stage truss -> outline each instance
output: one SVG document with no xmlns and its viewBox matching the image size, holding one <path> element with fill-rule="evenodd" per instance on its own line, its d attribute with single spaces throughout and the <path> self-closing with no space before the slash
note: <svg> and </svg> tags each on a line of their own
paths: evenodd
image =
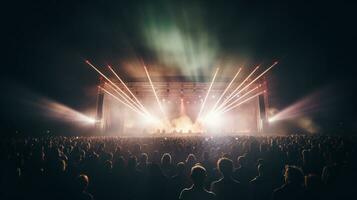
<svg viewBox="0 0 357 200">
<path fill-rule="evenodd" d="M 174 124 L 171 128 L 150 126 L 142 122 L 137 118 L 137 114 L 126 106 L 117 102 L 103 90 L 111 90 L 110 86 L 101 82 L 98 91 L 97 118 L 99 122 L 97 126 L 103 134 L 112 135 L 145 135 L 149 134 L 180 135 L 191 135 L 219 132 L 222 134 L 253 134 L 262 132 L 266 123 L 266 111 L 268 100 L 267 83 L 263 80 L 253 83 L 242 91 L 242 95 L 257 88 L 256 94 L 258 94 L 241 105 L 231 110 L 225 115 L 220 116 L 220 122 L 213 120 L 212 123 L 221 123 L 224 127 L 197 126 L 187 125 L 188 123 L 195 124 L 199 115 L 201 106 L 205 98 L 211 82 L 197 82 L 182 80 L 182 77 L 166 77 L 164 82 L 161 77 L 152 80 L 157 96 L 162 106 L 165 110 L 166 116 L 169 122 Z M 140 102 L 147 108 L 149 112 L 159 116 L 161 115 L 159 107 L 156 103 L 156 98 L 153 92 L 151 84 L 145 80 L 136 80 L 138 81 L 125 82 L 125 84 Z M 229 83 L 229 80 L 217 79 L 213 85 L 207 99 L 207 104 L 202 112 L 209 112 L 223 92 Z M 227 98 L 228 94 L 232 93 L 239 83 L 233 83 L 221 100 L 223 101 Z M 116 80 L 111 80 L 124 91 L 126 88 Z M 259 94 L 258 91 L 264 91 L 264 93 Z M 240 96 L 235 97 L 237 100 Z M 248 83 L 252 80 L 248 79 Z M 130 98 L 134 101 L 134 97 Z"/>
</svg>

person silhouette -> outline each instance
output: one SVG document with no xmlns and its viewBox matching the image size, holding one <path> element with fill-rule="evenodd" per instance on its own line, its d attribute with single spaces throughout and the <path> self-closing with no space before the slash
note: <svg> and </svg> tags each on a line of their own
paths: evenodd
<svg viewBox="0 0 357 200">
<path fill-rule="evenodd" d="M 207 174 L 205 168 L 199 165 L 196 165 L 192 167 L 191 172 L 191 178 L 193 182 L 193 184 L 190 188 L 186 188 L 182 190 L 180 195 L 179 198 L 181 200 L 214 200 L 216 195 L 212 192 L 208 191 L 204 188 L 204 182 L 206 178 Z"/>
<path fill-rule="evenodd" d="M 73 199 L 80 200 L 94 200 L 93 195 L 87 192 L 87 188 L 89 184 L 89 179 L 87 175 L 83 174 L 82 174 L 77 177 L 77 192 L 76 190 L 74 197 L 73 195 Z"/>
<path fill-rule="evenodd" d="M 185 188 L 191 186 L 190 181 L 188 177 L 188 175 L 186 175 L 185 170 L 186 168 L 185 163 L 181 162 L 179 162 L 176 167 L 176 171 L 177 171 L 176 175 L 172 176 L 170 180 L 172 186 L 171 191 L 172 191 L 171 193 L 172 199 L 177 199 L 179 196 L 181 191 Z"/>
<path fill-rule="evenodd" d="M 242 185 L 247 186 L 249 185 L 249 181 L 254 177 L 252 174 L 251 170 L 249 167 L 248 163 L 247 156 L 239 156 L 237 160 L 239 165 L 239 166 L 234 172 L 233 177 L 242 184 Z"/>
<path fill-rule="evenodd" d="M 305 191 L 303 186 L 304 182 L 304 177 L 303 173 L 301 169 L 295 166 L 286 166 L 285 171 L 284 177 L 285 179 L 285 184 L 284 184 L 279 188 L 274 190 L 272 198 L 274 200 L 280 200 L 287 199 L 296 200 L 305 199 Z"/>
<path fill-rule="evenodd" d="M 217 167 L 222 176 L 222 178 L 216 181 L 212 182 L 211 187 L 211 191 L 215 193 L 216 195 L 216 199 L 228 200 L 232 199 L 246 199 L 246 195 L 242 185 L 236 180 L 232 177 L 233 171 L 233 161 L 227 158 L 220 158 L 217 163 Z"/>
<path fill-rule="evenodd" d="M 257 176 L 250 181 L 250 185 L 251 197 L 252 200 L 261 200 L 268 199 L 270 198 L 273 191 L 273 186 L 272 181 L 268 174 L 268 170 L 266 166 L 267 165 L 260 163 L 257 168 L 258 170 L 258 176 Z"/>
<path fill-rule="evenodd" d="M 172 158 L 170 154 L 169 153 L 165 153 L 165 155 L 164 153 L 161 159 L 161 166 L 160 166 L 163 173 L 166 177 L 172 177 L 174 174 L 174 166 L 172 164 Z"/>
</svg>

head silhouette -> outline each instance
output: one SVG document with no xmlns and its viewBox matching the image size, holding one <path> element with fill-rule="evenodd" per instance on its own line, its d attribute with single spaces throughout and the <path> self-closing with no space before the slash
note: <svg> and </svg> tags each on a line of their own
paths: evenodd
<svg viewBox="0 0 357 200">
<path fill-rule="evenodd" d="M 89 183 L 89 179 L 87 175 L 83 174 L 82 174 L 78 176 L 77 179 L 78 189 L 81 191 L 85 191 L 87 188 Z"/>
<path fill-rule="evenodd" d="M 183 174 L 185 170 L 185 163 L 181 162 L 179 162 L 176 167 L 177 169 L 177 173 L 179 174 Z"/>
<path fill-rule="evenodd" d="M 170 165 L 171 163 L 171 155 L 169 153 L 165 153 L 165 155 L 164 153 L 161 159 L 161 165 Z"/>
<path fill-rule="evenodd" d="M 268 173 L 266 173 L 266 168 L 264 164 L 259 164 L 258 167 L 258 172 L 259 176 L 264 176 Z"/>
<path fill-rule="evenodd" d="M 199 187 L 199 188 L 203 187 L 205 178 L 206 178 L 206 169 L 200 165 L 194 165 L 196 166 L 192 167 L 191 172 L 191 178 L 194 184 L 194 186 Z"/>
<path fill-rule="evenodd" d="M 244 156 L 239 156 L 237 160 L 240 167 L 245 167 L 246 165 L 246 157 Z"/>
<path fill-rule="evenodd" d="M 105 171 L 109 171 L 112 170 L 113 166 L 112 161 L 108 160 L 107 159 L 104 163 L 104 168 L 107 170 Z"/>
<path fill-rule="evenodd" d="M 195 164 L 196 164 L 196 162 L 197 160 L 195 155 L 193 154 L 189 154 L 187 157 L 185 162 L 187 163 L 185 164 L 191 165 L 191 166 Z"/>
<path fill-rule="evenodd" d="M 217 166 L 219 170 L 224 177 L 230 177 L 232 175 L 233 171 L 233 161 L 227 158 L 220 158 L 217 163 Z"/>
<path fill-rule="evenodd" d="M 295 166 L 286 166 L 285 168 L 285 172 L 284 176 L 285 178 L 285 182 L 289 184 L 299 185 L 303 185 L 304 183 L 304 177 L 303 173 L 301 169 Z"/>
<path fill-rule="evenodd" d="M 147 153 L 142 153 L 139 158 L 139 163 L 143 164 L 147 164 L 148 160 L 148 156 Z"/>
<path fill-rule="evenodd" d="M 135 156 L 131 156 L 128 160 L 128 161 L 127 165 L 128 169 L 135 169 L 137 164 L 137 158 Z"/>
</svg>

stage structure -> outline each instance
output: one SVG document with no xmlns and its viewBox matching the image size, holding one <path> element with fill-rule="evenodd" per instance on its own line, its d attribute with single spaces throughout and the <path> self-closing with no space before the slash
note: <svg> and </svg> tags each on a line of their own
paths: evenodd
<svg viewBox="0 0 357 200">
<path fill-rule="evenodd" d="M 236 99 L 242 102 L 239 98 L 243 100 L 248 99 L 240 105 L 229 110 L 223 114 L 203 124 L 197 122 L 199 116 L 201 106 L 205 98 L 211 82 L 197 82 L 189 81 L 184 77 L 152 77 L 152 82 L 162 107 L 170 126 L 164 126 L 149 122 L 144 120 L 136 113 L 123 104 L 117 101 L 103 90 L 109 90 L 113 89 L 111 85 L 105 84 L 102 80 L 98 89 L 97 117 L 98 123 L 97 125 L 103 134 L 110 135 L 161 135 L 212 134 L 216 133 L 225 134 L 244 134 L 253 135 L 262 132 L 267 124 L 267 114 L 268 98 L 267 85 L 264 79 L 260 79 L 244 89 L 241 94 L 234 97 L 233 101 Z M 159 107 L 151 85 L 148 80 L 143 78 L 138 80 L 125 82 L 126 85 L 136 97 L 153 115 L 163 117 Z M 205 108 L 201 113 L 208 113 L 215 105 L 229 83 L 231 81 L 217 78 L 211 89 L 207 98 Z M 221 102 L 225 100 L 230 93 L 241 83 L 235 81 L 223 97 Z M 126 88 L 118 80 L 113 78 L 112 81 L 125 92 Z M 243 97 L 246 92 L 252 93 L 249 96 Z M 248 79 L 247 84 L 252 80 Z"/>
</svg>

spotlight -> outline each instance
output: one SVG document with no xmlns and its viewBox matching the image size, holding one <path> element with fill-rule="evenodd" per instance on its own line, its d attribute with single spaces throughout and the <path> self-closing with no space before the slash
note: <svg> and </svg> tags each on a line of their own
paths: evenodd
<svg viewBox="0 0 357 200">
<path fill-rule="evenodd" d="M 154 125 L 159 123 L 161 121 L 156 118 L 152 116 L 148 116 L 143 120 L 145 120 L 145 124 Z"/>
<path fill-rule="evenodd" d="M 96 123 L 98 121 L 95 119 L 90 117 L 86 117 L 85 120 L 87 123 L 92 124 Z"/>
<path fill-rule="evenodd" d="M 276 121 L 274 117 L 272 117 L 268 119 L 269 124 L 270 123 L 274 123 L 272 122 Z"/>
<path fill-rule="evenodd" d="M 203 123 L 208 126 L 215 127 L 216 127 L 220 126 L 221 122 L 221 118 L 218 114 L 214 113 L 210 113 L 212 114 L 208 114 L 203 120 Z"/>
</svg>

